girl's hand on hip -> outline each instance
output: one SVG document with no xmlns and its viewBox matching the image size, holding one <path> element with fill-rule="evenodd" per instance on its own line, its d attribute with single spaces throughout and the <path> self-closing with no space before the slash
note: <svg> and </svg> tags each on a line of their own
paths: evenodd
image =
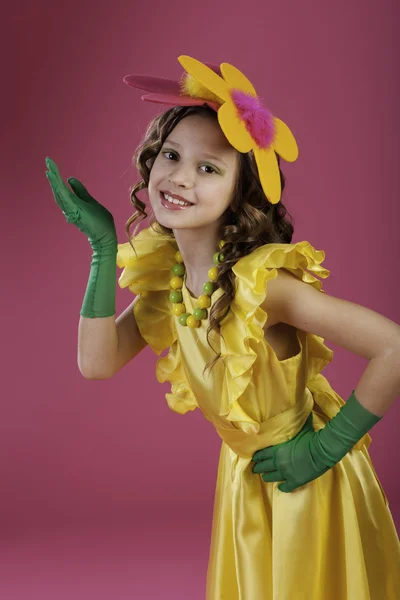
<svg viewBox="0 0 400 600">
<path fill-rule="evenodd" d="M 256 463 L 252 470 L 256 474 L 262 474 L 262 479 L 267 482 L 283 482 L 278 487 L 281 492 L 289 492 L 319 477 L 332 467 L 322 463 L 315 450 L 315 442 L 320 432 L 313 429 L 312 413 L 311 412 L 303 427 L 295 437 L 288 441 L 259 450 L 253 455 L 252 459 Z"/>
</svg>

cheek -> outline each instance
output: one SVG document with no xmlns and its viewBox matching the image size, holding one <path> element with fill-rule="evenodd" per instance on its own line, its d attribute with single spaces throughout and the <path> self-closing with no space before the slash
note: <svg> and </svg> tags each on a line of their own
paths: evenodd
<svg viewBox="0 0 400 600">
<path fill-rule="evenodd" d="M 234 190 L 234 185 L 227 181 L 223 181 L 218 187 L 215 191 L 221 205 L 228 206 L 231 202 Z"/>
<path fill-rule="evenodd" d="M 160 163 L 156 160 L 153 165 L 150 173 L 149 180 L 149 187 L 152 186 L 152 187 L 157 186 L 164 177 L 165 175 L 164 171 L 165 171 Z"/>
<path fill-rule="evenodd" d="M 217 195 L 221 197 L 226 197 L 229 193 L 229 184 L 220 176 L 208 176 L 208 177 L 200 175 L 197 183 L 197 187 L 200 194 L 204 194 L 206 196 L 210 196 Z"/>
<path fill-rule="evenodd" d="M 149 177 L 149 190 L 153 189 L 157 184 L 158 179 L 159 180 L 157 168 L 153 165 Z"/>
</svg>

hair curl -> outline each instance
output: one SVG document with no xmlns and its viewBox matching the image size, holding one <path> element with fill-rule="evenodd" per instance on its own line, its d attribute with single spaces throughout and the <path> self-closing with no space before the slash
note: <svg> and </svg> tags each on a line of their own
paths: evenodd
<svg viewBox="0 0 400 600">
<path fill-rule="evenodd" d="M 216 354 L 215 358 L 205 366 L 203 373 L 208 368 L 212 369 L 221 355 L 210 344 L 209 335 L 213 331 L 220 335 L 220 323 L 226 317 L 235 294 L 235 278 L 232 268 L 239 259 L 249 254 L 258 247 L 270 243 L 291 243 L 294 228 L 292 224 L 293 219 L 281 201 L 276 204 L 271 204 L 265 195 L 261 185 L 253 152 L 239 154 L 238 174 L 231 203 L 225 213 L 225 222 L 220 226 L 219 239 L 226 241 L 223 250 L 224 260 L 218 266 L 218 273 L 216 284 L 224 292 L 211 307 L 207 332 L 207 341 Z M 147 130 L 134 154 L 133 161 L 142 179 L 130 189 L 130 201 L 137 210 L 126 223 L 125 228 L 128 239 L 134 251 L 131 240 L 135 237 L 137 228 L 147 216 L 146 205 L 138 198 L 137 193 L 148 188 L 149 179 L 152 166 L 166 139 L 178 123 L 184 118 L 193 114 L 201 114 L 217 120 L 217 112 L 206 106 L 174 107 L 155 117 L 150 123 Z M 165 227 L 156 220 L 150 220 L 150 225 L 153 230 L 175 240 L 173 230 Z M 285 178 L 280 168 L 280 158 L 277 154 L 282 193 L 285 187 Z M 130 226 L 140 218 L 132 237 L 129 232 Z"/>
</svg>

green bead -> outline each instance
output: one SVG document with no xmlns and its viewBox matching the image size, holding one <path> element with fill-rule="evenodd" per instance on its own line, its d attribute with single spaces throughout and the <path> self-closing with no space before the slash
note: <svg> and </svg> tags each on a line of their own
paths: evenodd
<svg viewBox="0 0 400 600">
<path fill-rule="evenodd" d="M 206 295 L 211 296 L 214 291 L 214 286 L 213 282 L 209 281 L 210 282 L 206 282 L 203 286 L 203 290 Z"/>
<path fill-rule="evenodd" d="M 183 313 L 183 314 L 179 316 L 178 320 L 181 325 L 186 326 L 187 326 L 187 323 L 186 323 L 188 316 L 189 318 L 189 313 Z"/>
<path fill-rule="evenodd" d="M 220 251 L 217 251 L 213 256 L 213 260 L 214 264 L 218 265 L 219 263 L 223 262 L 224 258 L 224 254 Z"/>
<path fill-rule="evenodd" d="M 196 324 L 196 328 L 200 321 L 207 319 L 208 309 L 198 306 L 194 309 L 193 314 L 187 313 L 181 314 L 178 318 L 179 324 L 183 326 L 189 326 L 187 322 L 190 316 L 190 323 Z M 183 278 L 186 272 L 186 270 L 183 262 L 178 262 L 170 269 L 174 276 Z M 179 304 L 183 302 L 183 295 L 181 291 L 177 290 L 170 291 L 169 298 L 170 302 Z M 208 280 L 203 286 L 203 291 L 206 296 L 211 297 L 216 288 L 215 282 Z M 224 260 L 224 254 L 222 253 L 220 248 L 213 256 L 213 262 L 216 266 Z M 214 272 L 210 275 L 215 275 L 215 267 L 211 269 Z M 180 259 L 180 257 L 176 256 L 175 260 Z"/>
<path fill-rule="evenodd" d="M 193 315 L 196 320 L 203 320 L 207 318 L 207 310 L 200 307 L 196 307 L 193 312 Z"/>
<path fill-rule="evenodd" d="M 183 299 L 182 293 L 180 292 L 181 291 L 175 290 L 171 292 L 169 296 L 169 300 L 173 303 L 181 303 Z"/>
<path fill-rule="evenodd" d="M 171 269 L 174 274 L 178 276 L 183 276 L 185 273 L 185 268 L 183 264 L 184 263 L 176 263 Z"/>
</svg>

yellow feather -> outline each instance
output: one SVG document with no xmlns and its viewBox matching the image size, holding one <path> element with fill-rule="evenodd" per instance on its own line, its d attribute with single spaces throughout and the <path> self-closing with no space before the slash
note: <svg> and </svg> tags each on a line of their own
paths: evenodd
<svg viewBox="0 0 400 600">
<path fill-rule="evenodd" d="M 185 74 L 181 82 L 181 91 L 183 95 L 187 95 L 194 98 L 207 100 L 212 101 L 219 105 L 223 103 L 220 98 L 211 92 L 204 86 L 190 75 L 189 74 Z"/>
</svg>

